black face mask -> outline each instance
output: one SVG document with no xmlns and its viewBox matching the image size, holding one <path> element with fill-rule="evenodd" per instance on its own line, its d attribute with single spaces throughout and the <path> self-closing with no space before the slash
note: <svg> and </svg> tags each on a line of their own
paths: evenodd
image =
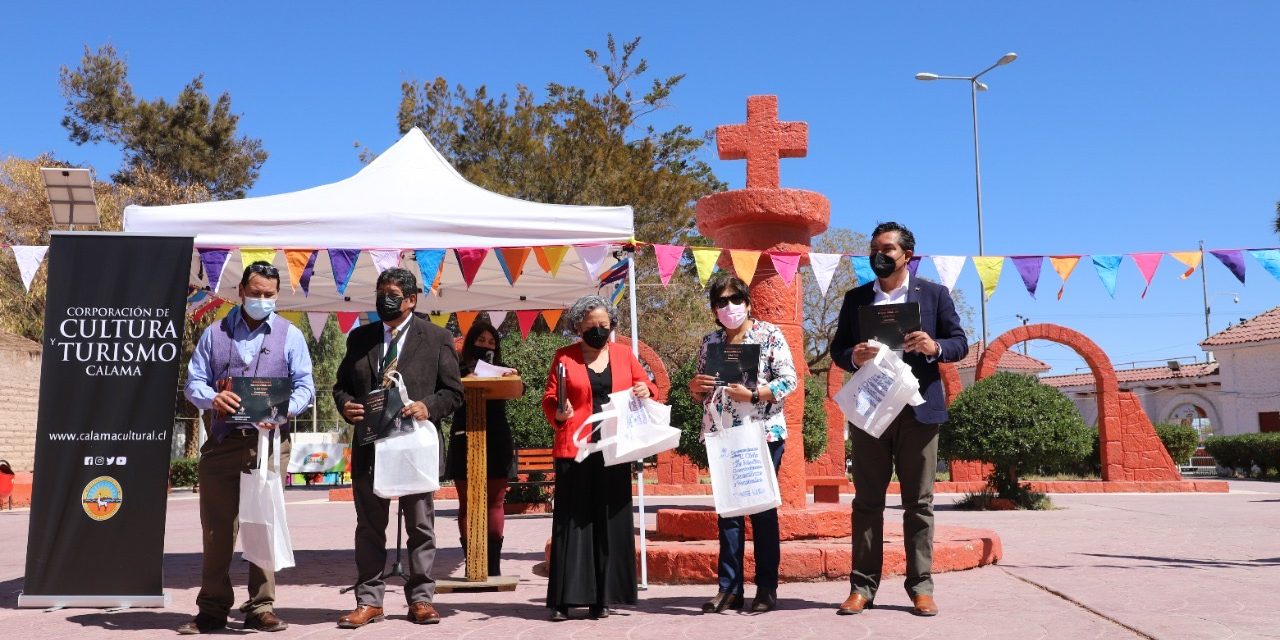
<svg viewBox="0 0 1280 640">
<path fill-rule="evenodd" d="M 601 349 L 607 344 L 610 332 L 607 328 L 600 326 L 590 328 L 582 334 L 583 341 L 589 346 L 594 349 Z"/>
<path fill-rule="evenodd" d="M 873 271 L 878 278 L 887 278 L 893 274 L 898 268 L 894 259 L 883 253 L 876 253 L 871 256 L 871 267 Z"/>
<path fill-rule="evenodd" d="M 400 318 L 404 313 L 400 307 L 405 297 L 392 294 L 382 293 L 378 293 L 376 299 L 376 310 L 381 321 L 386 322 L 392 322 Z"/>
</svg>

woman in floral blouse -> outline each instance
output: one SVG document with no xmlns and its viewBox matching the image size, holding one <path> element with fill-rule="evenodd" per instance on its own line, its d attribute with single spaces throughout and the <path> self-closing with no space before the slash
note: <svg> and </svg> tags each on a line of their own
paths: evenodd
<svg viewBox="0 0 1280 640">
<path fill-rule="evenodd" d="M 721 427 L 714 416 L 732 415 L 732 427 L 742 426 L 749 415 L 754 423 L 764 427 L 775 470 L 780 464 L 787 435 L 782 399 L 798 387 L 798 378 L 789 347 L 782 332 L 777 326 L 750 317 L 751 304 L 748 286 L 739 278 L 722 274 L 711 282 L 709 290 L 710 304 L 720 329 L 705 336 L 699 354 L 699 373 L 690 382 L 690 391 L 704 406 L 703 433 L 710 433 Z M 745 523 L 743 517 L 719 518 L 719 593 L 701 607 L 705 613 L 720 613 L 727 609 L 741 609 L 744 604 L 744 569 Z M 751 515 L 755 551 L 757 592 L 751 606 L 752 612 L 766 612 L 775 609 L 780 550 L 777 509 Z M 713 394 L 718 379 L 706 373 L 708 346 L 715 344 L 760 344 L 758 382 L 754 389 L 737 382 L 727 383 L 722 394 Z"/>
</svg>

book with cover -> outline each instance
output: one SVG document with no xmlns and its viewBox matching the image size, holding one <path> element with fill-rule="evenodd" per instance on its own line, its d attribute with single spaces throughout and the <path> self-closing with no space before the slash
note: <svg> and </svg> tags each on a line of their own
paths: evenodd
<svg viewBox="0 0 1280 640">
<path fill-rule="evenodd" d="M 921 330 L 920 305 L 914 301 L 906 303 L 863 306 L 858 309 L 860 334 L 863 340 L 873 339 L 894 350 L 903 351 L 905 334 Z"/>
<path fill-rule="evenodd" d="M 742 384 L 751 389 L 755 389 L 758 382 L 761 350 L 759 344 L 733 344 L 715 343 L 707 346 L 707 356 L 705 368 L 701 373 L 716 377 L 718 386 L 733 384 Z"/>
<path fill-rule="evenodd" d="M 240 398 L 240 406 L 236 412 L 228 416 L 226 420 L 228 424 L 243 425 L 254 425 L 269 422 L 279 426 L 287 422 L 289 400 L 292 391 L 290 379 L 285 377 L 231 377 L 228 388 Z"/>
<path fill-rule="evenodd" d="M 380 388 L 372 391 L 361 399 L 360 403 L 364 409 L 363 419 L 355 425 L 354 442 L 357 446 L 369 444 L 392 435 L 400 426 L 401 415 L 404 405 L 397 390 Z"/>
</svg>

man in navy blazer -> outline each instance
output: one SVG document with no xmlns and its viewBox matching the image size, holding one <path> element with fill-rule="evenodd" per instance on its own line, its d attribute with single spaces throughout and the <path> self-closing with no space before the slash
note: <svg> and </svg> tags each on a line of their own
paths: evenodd
<svg viewBox="0 0 1280 640">
<path fill-rule="evenodd" d="M 905 336 L 903 357 L 919 382 L 924 405 L 905 408 L 878 439 L 851 425 L 855 495 L 853 502 L 853 566 L 850 595 L 837 611 L 842 615 L 858 614 L 871 605 L 880 582 L 883 560 L 883 515 L 890 476 L 896 471 L 900 481 L 907 566 L 906 588 L 913 603 L 913 614 L 925 616 L 937 615 L 938 609 L 932 596 L 933 490 L 937 461 L 938 427 L 948 419 L 944 392 L 937 363 L 959 361 L 968 354 L 968 342 L 947 287 L 911 276 L 908 265 L 915 252 L 915 238 L 909 229 L 893 221 L 877 225 L 870 244 L 872 266 L 877 280 L 848 291 L 845 296 L 830 351 L 835 364 L 848 371 L 854 371 L 877 354 L 860 333 L 858 313 L 862 306 L 915 302 L 920 305 L 921 329 Z"/>
</svg>

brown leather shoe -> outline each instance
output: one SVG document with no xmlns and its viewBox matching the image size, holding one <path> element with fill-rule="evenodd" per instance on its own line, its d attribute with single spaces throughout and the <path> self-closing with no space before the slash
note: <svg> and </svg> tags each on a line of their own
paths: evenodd
<svg viewBox="0 0 1280 640">
<path fill-rule="evenodd" d="M 841 604 L 837 611 L 837 615 L 854 615 L 862 613 L 865 610 L 873 607 L 872 601 L 860 593 L 854 592 Z"/>
<path fill-rule="evenodd" d="M 384 620 L 384 613 L 383 608 L 366 605 L 359 605 L 356 609 L 340 618 L 338 622 L 338 628 L 353 629 L 365 626 L 366 624 L 378 622 Z"/>
<path fill-rule="evenodd" d="M 220 620 L 209 617 L 203 614 L 199 614 L 192 620 L 179 626 L 176 631 L 181 635 L 195 635 L 215 632 L 226 628 L 226 622 L 225 618 Z"/>
<path fill-rule="evenodd" d="M 936 616 L 939 610 L 935 601 L 931 595 L 921 594 L 911 596 L 913 604 L 912 613 L 918 616 L 929 617 Z"/>
<path fill-rule="evenodd" d="M 441 616 L 430 603 L 420 601 L 412 604 L 409 611 L 408 617 L 410 621 L 416 624 L 438 624 L 441 620 Z"/>
<path fill-rule="evenodd" d="M 288 628 L 288 624 L 271 611 L 267 611 L 259 614 L 246 617 L 244 627 L 250 629 L 267 632 L 273 632 L 282 631 Z"/>
</svg>

